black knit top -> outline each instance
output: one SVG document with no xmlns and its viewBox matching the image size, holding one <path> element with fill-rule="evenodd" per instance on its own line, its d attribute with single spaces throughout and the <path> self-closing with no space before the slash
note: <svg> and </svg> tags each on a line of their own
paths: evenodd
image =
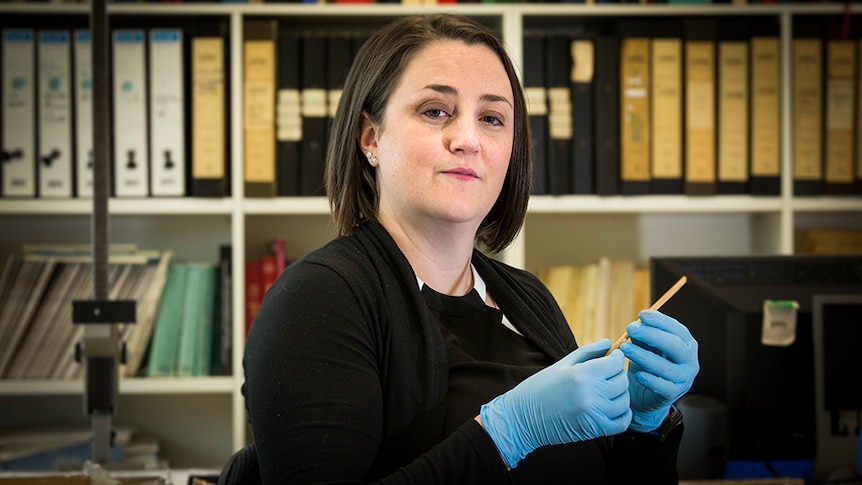
<svg viewBox="0 0 862 485">
<path fill-rule="evenodd" d="M 449 306 L 445 296 L 421 290 L 411 267 L 385 229 L 377 223 L 365 223 L 347 237 L 339 238 L 289 266 L 268 292 L 249 333 L 244 358 L 246 377 L 243 390 L 265 483 L 403 483 L 438 484 L 503 483 L 676 483 L 675 462 L 682 430 L 659 446 L 626 439 L 601 439 L 535 451 L 509 473 L 491 439 L 473 419 L 480 405 L 577 347 L 570 330 L 550 293 L 535 276 L 474 252 L 473 263 L 496 302 L 523 337 L 499 324 L 500 311 L 485 307 L 481 299 L 463 302 L 469 307 Z M 481 344 L 484 339 L 495 341 L 494 345 Z"/>
</svg>

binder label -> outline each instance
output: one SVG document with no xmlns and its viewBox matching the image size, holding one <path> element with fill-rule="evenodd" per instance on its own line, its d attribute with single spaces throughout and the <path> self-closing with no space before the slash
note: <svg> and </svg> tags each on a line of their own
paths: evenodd
<svg viewBox="0 0 862 485">
<path fill-rule="evenodd" d="M 301 98 L 299 89 L 285 89 L 277 91 L 278 101 L 276 109 L 276 137 L 277 141 L 288 141 L 286 142 L 299 141 L 302 139 L 302 127 Z"/>
<path fill-rule="evenodd" d="M 571 76 L 571 82 L 576 83 L 588 83 L 592 82 L 594 74 L 594 49 L 593 42 L 589 40 L 574 40 L 571 44 L 572 67 Z"/>
<path fill-rule="evenodd" d="M 525 87 L 524 92 L 527 104 L 526 108 L 529 116 L 544 116 L 548 114 L 547 99 L 547 91 L 545 87 Z"/>
</svg>

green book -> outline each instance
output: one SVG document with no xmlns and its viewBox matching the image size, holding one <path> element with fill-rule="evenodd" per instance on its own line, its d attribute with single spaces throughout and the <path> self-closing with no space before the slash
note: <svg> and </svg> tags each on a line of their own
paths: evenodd
<svg viewBox="0 0 862 485">
<path fill-rule="evenodd" d="M 202 295 L 202 280 L 204 272 L 202 263 L 190 262 L 188 266 L 188 272 L 185 289 L 185 297 L 183 303 L 183 315 L 178 344 L 177 376 L 190 377 L 194 375 L 195 361 L 198 339 L 198 322 L 200 318 L 200 302 Z"/>
<path fill-rule="evenodd" d="M 151 377 L 175 375 L 178 352 L 178 344 L 182 320 L 187 272 L 187 265 L 180 263 L 171 263 L 168 268 L 168 272 L 159 303 L 147 366 L 147 375 Z"/>
<path fill-rule="evenodd" d="M 201 272 L 200 279 L 200 293 L 196 334 L 197 340 L 195 347 L 196 352 L 193 361 L 193 375 L 198 376 L 210 375 L 213 346 L 213 334 L 215 330 L 217 314 L 215 310 L 218 273 L 217 265 L 203 262 L 200 267 Z"/>
</svg>

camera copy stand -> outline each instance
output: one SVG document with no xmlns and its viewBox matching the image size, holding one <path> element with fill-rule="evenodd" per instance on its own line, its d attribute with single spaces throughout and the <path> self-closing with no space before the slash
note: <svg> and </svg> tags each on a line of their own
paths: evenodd
<svg viewBox="0 0 862 485">
<path fill-rule="evenodd" d="M 133 323 L 135 319 L 135 301 L 109 301 L 109 251 L 108 200 L 110 193 L 110 134 L 108 110 L 109 89 L 108 32 L 105 0 L 91 0 L 92 97 L 93 103 L 93 210 L 91 219 L 94 283 L 92 301 L 73 301 L 73 324 L 85 324 L 82 342 L 75 343 L 75 357 L 85 368 L 84 410 L 91 417 L 92 435 L 92 461 L 101 464 L 109 463 L 113 441 L 112 418 L 116 405 L 118 390 L 118 363 L 125 362 L 125 344 L 120 342 L 116 323 Z"/>
</svg>

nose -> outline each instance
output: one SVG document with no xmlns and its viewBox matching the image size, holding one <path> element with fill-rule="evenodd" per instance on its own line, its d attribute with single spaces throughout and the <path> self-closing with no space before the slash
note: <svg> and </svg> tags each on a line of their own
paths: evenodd
<svg viewBox="0 0 862 485">
<path fill-rule="evenodd" d="M 469 118 L 464 116 L 456 116 L 451 119 L 444 129 L 444 142 L 450 151 L 454 153 L 472 154 L 477 152 L 480 146 L 478 121 Z"/>
</svg>

